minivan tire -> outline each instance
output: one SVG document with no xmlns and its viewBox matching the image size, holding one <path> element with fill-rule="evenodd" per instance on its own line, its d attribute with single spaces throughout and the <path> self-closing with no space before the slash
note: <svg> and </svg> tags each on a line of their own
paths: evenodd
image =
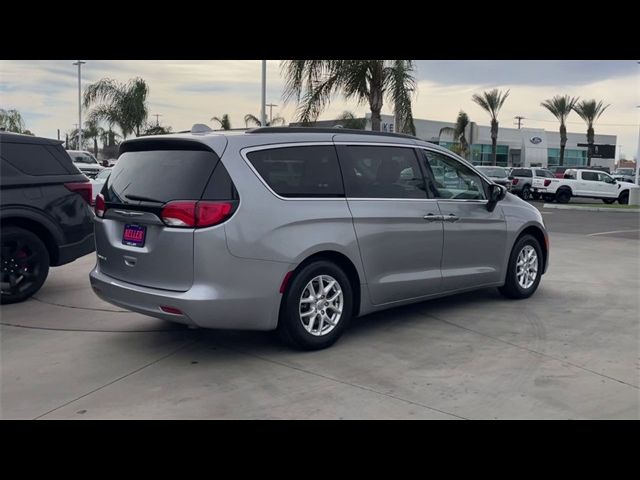
<svg viewBox="0 0 640 480">
<path fill-rule="evenodd" d="M 29 298 L 41 288 L 47 278 L 50 264 L 50 257 L 46 246 L 38 236 L 29 230 L 12 226 L 2 228 L 1 243 L 0 265 L 2 272 L 2 283 L 9 279 L 12 270 L 22 273 L 17 289 L 10 286 L 6 290 L 2 290 L 0 296 L 0 304 L 8 304 L 21 302 Z M 26 264 L 21 263 L 21 254 L 33 260 Z M 26 276 L 22 270 L 22 265 L 26 265 Z"/>
<path fill-rule="evenodd" d="M 283 341 L 295 348 L 303 350 L 317 350 L 326 348 L 335 343 L 347 327 L 351 319 L 353 308 L 353 290 L 348 277 L 342 269 L 334 263 L 326 260 L 318 260 L 306 265 L 296 272 L 290 280 L 282 300 L 277 331 Z M 343 298 L 341 315 L 335 327 L 325 335 L 317 336 L 312 334 L 304 327 L 300 314 L 300 301 L 306 287 L 311 281 L 320 276 L 326 276 L 334 278 L 341 289 Z"/>
<path fill-rule="evenodd" d="M 544 266 L 544 259 L 541 247 L 537 239 L 530 235 L 522 235 L 515 244 L 511 253 L 507 270 L 505 284 L 499 288 L 500 293 L 508 298 L 515 299 L 522 299 L 527 298 L 533 294 L 537 289 L 540 282 Z M 517 278 L 517 267 L 518 257 L 521 251 L 528 246 L 533 247 L 537 256 L 537 275 L 532 285 L 526 288 L 520 285 Z"/>
</svg>

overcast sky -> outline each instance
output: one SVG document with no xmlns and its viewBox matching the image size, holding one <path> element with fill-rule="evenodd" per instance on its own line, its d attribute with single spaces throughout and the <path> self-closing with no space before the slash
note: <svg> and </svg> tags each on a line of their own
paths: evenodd
<svg viewBox="0 0 640 480">
<path fill-rule="evenodd" d="M 524 126 L 554 130 L 558 128 L 555 118 L 539 105 L 542 100 L 561 94 L 600 99 L 611 105 L 595 126 L 596 133 L 617 134 L 621 156 L 634 157 L 637 151 L 640 110 L 640 76 L 637 61 L 438 61 L 416 61 L 418 89 L 414 102 L 414 118 L 453 121 L 460 109 L 465 110 L 473 121 L 488 125 L 488 115 L 471 101 L 472 94 L 495 87 L 512 90 L 499 116 L 501 126 L 512 127 L 516 115 L 525 116 Z M 193 61 L 130 61 L 87 60 L 83 68 L 83 86 L 107 76 L 123 82 L 138 75 L 145 79 L 150 87 L 149 104 L 151 114 L 161 114 L 160 123 L 176 130 L 189 129 L 193 123 L 211 123 L 210 117 L 229 113 L 233 127 L 244 127 L 243 117 L 247 112 L 259 116 L 260 104 L 260 61 L 243 60 Z M 63 135 L 77 124 L 77 71 L 71 60 L 49 61 L 0 61 L 0 108 L 15 108 L 21 112 L 28 128 L 37 135 L 56 138 L 58 128 Z M 279 61 L 268 61 L 267 86 L 267 103 L 279 104 L 272 113 L 284 116 L 287 122 L 294 120 L 295 104 L 283 105 Z M 330 119 L 347 109 L 361 116 L 369 109 L 337 97 L 320 119 Z M 569 116 L 568 131 L 584 132 L 587 128 L 576 114 Z M 392 113 L 387 103 L 382 113 Z"/>
</svg>

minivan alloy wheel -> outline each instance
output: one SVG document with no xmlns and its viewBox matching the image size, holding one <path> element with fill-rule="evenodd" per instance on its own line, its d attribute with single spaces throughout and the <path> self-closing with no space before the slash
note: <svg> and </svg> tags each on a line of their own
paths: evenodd
<svg viewBox="0 0 640 480">
<path fill-rule="evenodd" d="M 517 259 L 516 268 L 516 277 L 520 286 L 525 289 L 530 288 L 535 282 L 538 272 L 538 257 L 534 248 L 529 245 L 525 245 L 520 252 Z"/>
<path fill-rule="evenodd" d="M 340 320 L 344 303 L 343 293 L 340 284 L 332 277 L 328 275 L 318 275 L 308 282 L 302 292 L 299 303 L 299 314 L 302 324 L 306 331 L 315 336 L 322 336 L 327 334 L 333 330 Z"/>
</svg>

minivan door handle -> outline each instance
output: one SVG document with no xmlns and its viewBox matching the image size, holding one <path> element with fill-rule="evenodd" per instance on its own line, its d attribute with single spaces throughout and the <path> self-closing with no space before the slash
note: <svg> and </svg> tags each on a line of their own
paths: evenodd
<svg viewBox="0 0 640 480">
<path fill-rule="evenodd" d="M 431 213 L 430 213 L 427 215 L 423 216 L 423 220 L 424 219 L 430 222 L 438 221 L 442 221 L 443 219 L 442 215 L 435 215 Z"/>
<path fill-rule="evenodd" d="M 449 216 L 444 217 L 444 221 L 449 222 L 455 222 L 459 220 L 459 217 L 453 214 L 447 215 Z"/>
</svg>

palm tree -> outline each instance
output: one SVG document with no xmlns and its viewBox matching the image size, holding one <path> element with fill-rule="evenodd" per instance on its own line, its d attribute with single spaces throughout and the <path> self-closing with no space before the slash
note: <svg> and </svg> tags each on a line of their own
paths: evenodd
<svg viewBox="0 0 640 480">
<path fill-rule="evenodd" d="M 344 111 L 338 118 L 337 124 L 338 124 L 345 128 L 350 129 L 355 129 L 364 130 L 366 127 L 366 118 L 357 118 L 352 112 L 348 111 Z"/>
<path fill-rule="evenodd" d="M 594 99 L 590 100 L 583 100 L 572 107 L 576 113 L 584 120 L 587 125 L 587 131 L 588 155 L 587 166 L 591 166 L 591 157 L 593 152 L 594 138 L 595 135 L 593 126 L 595 122 L 611 104 L 604 105 L 602 100 L 598 102 Z"/>
<path fill-rule="evenodd" d="M 104 129 L 100 127 L 97 121 L 95 119 L 85 122 L 85 128 L 82 133 L 82 138 L 88 140 L 93 138 L 94 150 L 94 154 L 97 159 L 98 155 L 98 142 L 99 138 L 103 135 Z"/>
<path fill-rule="evenodd" d="M 84 94 L 84 107 L 95 106 L 88 114 L 89 120 L 105 120 L 110 126 L 116 124 L 120 129 L 124 138 L 133 133 L 139 136 L 141 131 L 145 126 L 148 115 L 147 97 L 149 93 L 149 87 L 142 78 L 137 77 L 126 83 L 121 83 L 109 78 L 104 78 L 86 88 Z"/>
<path fill-rule="evenodd" d="M 6 109 L 0 109 L 0 128 L 1 128 L 9 132 L 24 133 L 25 129 L 25 124 L 23 119 L 19 111 L 14 109 L 4 110 Z"/>
<path fill-rule="evenodd" d="M 115 147 L 122 136 L 113 131 L 111 127 L 107 129 L 103 129 L 100 135 L 100 139 L 103 144 L 103 150 L 109 147 Z"/>
<path fill-rule="evenodd" d="M 490 114 L 491 118 L 492 159 L 491 165 L 496 165 L 497 155 L 498 120 L 497 118 L 500 110 L 509 94 L 510 90 L 502 92 L 497 89 L 483 92 L 481 95 L 475 94 L 472 96 L 472 100 Z"/>
<path fill-rule="evenodd" d="M 562 96 L 555 96 L 551 99 L 547 99 L 540 104 L 560 121 L 560 151 L 559 166 L 563 166 L 565 148 L 567 140 L 566 129 L 565 123 L 568 116 L 570 114 L 578 100 L 578 97 L 570 97 L 567 95 Z"/>
<path fill-rule="evenodd" d="M 452 134 L 458 145 L 451 150 L 466 158 L 469 150 L 469 145 L 465 136 L 465 132 L 470 122 L 468 115 L 463 111 L 461 110 L 458 115 L 454 127 L 445 127 L 440 130 L 440 134 L 446 131 Z"/>
<path fill-rule="evenodd" d="M 220 117 L 215 116 L 211 118 L 211 121 L 215 121 L 219 123 L 222 130 L 229 130 L 232 128 L 229 115 L 228 114 L 224 114 Z"/>
<path fill-rule="evenodd" d="M 391 103 L 401 132 L 415 132 L 412 115 L 411 98 L 415 90 L 414 66 L 412 60 L 288 60 L 282 62 L 281 68 L 286 78 L 284 96 L 285 102 L 294 98 L 298 105 L 298 120 L 302 122 L 316 121 L 336 93 L 341 92 L 346 99 L 355 99 L 358 105 L 368 103 L 371 111 L 372 130 L 381 131 L 381 112 L 385 98 Z"/>
<path fill-rule="evenodd" d="M 161 135 L 168 134 L 172 132 L 172 127 L 169 126 L 165 127 L 158 124 L 148 124 L 145 128 L 142 134 L 143 136 L 152 135 Z"/>
<path fill-rule="evenodd" d="M 262 124 L 260 119 L 254 115 L 250 114 L 246 114 L 244 118 L 245 124 L 248 128 L 248 124 L 252 123 L 261 128 Z M 279 116 L 275 116 L 269 121 L 267 121 L 265 126 L 269 127 L 270 126 L 280 125 L 284 125 L 286 121 L 283 117 Z"/>
</svg>

